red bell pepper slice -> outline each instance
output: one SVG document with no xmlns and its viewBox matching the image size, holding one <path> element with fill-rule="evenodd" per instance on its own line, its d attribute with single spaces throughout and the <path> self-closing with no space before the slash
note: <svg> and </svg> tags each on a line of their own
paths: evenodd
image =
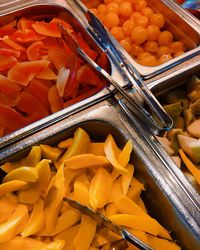
<svg viewBox="0 0 200 250">
<path fill-rule="evenodd" d="M 61 37 L 61 34 L 58 28 L 58 26 L 56 22 L 54 22 L 48 23 L 44 21 L 40 21 L 40 22 L 37 21 L 33 24 L 32 25 L 33 29 L 39 34 L 51 37 L 59 37 L 57 38 Z"/>
<path fill-rule="evenodd" d="M 38 60 L 36 61 L 32 61 L 22 62 L 18 63 L 14 66 L 8 71 L 8 79 L 15 82 L 25 86 L 29 85 L 28 84 L 35 76 L 36 75 L 43 70 L 49 65 L 50 61 L 46 60 Z"/>
<path fill-rule="evenodd" d="M 0 74 L 0 92 L 6 94 L 10 94 L 16 92 L 20 92 L 21 88 L 19 85 L 11 81 L 6 77 L 4 75 Z"/>
<path fill-rule="evenodd" d="M 53 85 L 49 90 L 48 95 L 48 99 L 51 109 L 52 113 L 56 112 L 62 109 L 63 109 L 64 105 L 64 103 L 63 99 L 59 96 L 58 91 L 56 87 L 56 85 Z"/>
<path fill-rule="evenodd" d="M 16 65 L 17 61 L 17 59 L 16 58 L 12 56 L 8 56 L 2 55 L 0 53 L 0 71 L 2 71 L 10 69 L 15 65 Z"/>
<path fill-rule="evenodd" d="M 43 47 L 43 42 L 41 41 L 37 41 L 33 43 L 27 48 L 26 52 L 27 56 L 30 61 L 34 60 L 38 60 L 40 56 L 40 51 Z"/>
<path fill-rule="evenodd" d="M 17 109 L 29 115 L 36 113 L 41 116 L 39 117 L 42 118 L 49 115 L 49 113 L 46 107 L 36 98 L 31 94 L 27 92 L 24 91 L 20 94 L 19 99 L 19 100 L 17 104 Z"/>
</svg>

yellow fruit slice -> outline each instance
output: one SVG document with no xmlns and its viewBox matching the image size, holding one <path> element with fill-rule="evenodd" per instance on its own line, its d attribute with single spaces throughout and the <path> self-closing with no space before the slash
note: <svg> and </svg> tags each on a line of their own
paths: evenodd
<svg viewBox="0 0 200 250">
<path fill-rule="evenodd" d="M 83 129 L 79 128 L 75 131 L 73 141 L 71 145 L 64 154 L 59 160 L 60 163 L 69 158 L 76 155 L 87 153 L 89 146 L 90 142 L 90 138 L 89 136 Z"/>
<path fill-rule="evenodd" d="M 108 136 L 105 142 L 104 147 L 104 151 L 107 159 L 119 173 L 124 174 L 129 172 L 121 165 L 120 164 L 117 160 L 118 158 L 118 153 L 120 152 L 117 152 L 118 150 L 115 142 L 112 136 L 113 135 L 108 135 Z"/>
<path fill-rule="evenodd" d="M 69 148 L 72 144 L 73 142 L 73 138 L 69 138 L 65 140 L 58 143 L 58 147 L 61 149 L 65 149 Z"/>
<path fill-rule="evenodd" d="M 111 194 L 112 188 L 112 179 L 109 173 L 103 168 L 99 168 L 91 181 L 90 189 L 89 194 L 89 200 L 90 204 L 93 209 L 102 208 L 109 202 Z"/>
<path fill-rule="evenodd" d="M 79 228 L 78 232 L 73 242 L 74 248 L 74 250 L 88 250 L 94 238 L 96 232 L 96 228 L 97 222 L 91 219 L 89 216 L 83 215 L 81 220 L 81 224 Z"/>
<path fill-rule="evenodd" d="M 132 142 L 130 139 L 126 144 L 121 152 L 118 157 L 117 160 L 121 166 L 125 168 L 127 165 L 130 159 L 130 156 L 132 151 L 133 145 L 132 147 Z"/>
<path fill-rule="evenodd" d="M 21 234 L 23 238 L 34 234 L 40 231 L 44 226 L 44 214 L 43 210 L 44 204 L 43 200 L 39 199 L 35 204 L 32 212 L 28 222 Z"/>
<path fill-rule="evenodd" d="M 42 191 L 46 190 L 48 185 L 49 185 L 51 176 L 50 166 L 49 165 L 51 161 L 46 159 L 43 159 L 38 163 L 34 169 L 36 170 L 38 174 L 38 178 L 36 182 L 32 183 L 30 183 L 28 188 L 26 190 L 22 190 L 18 192 L 19 200 L 20 202 L 28 204 L 34 204 L 39 198 L 42 192 Z"/>
<path fill-rule="evenodd" d="M 35 182 L 38 178 L 39 177 L 37 172 L 35 168 L 31 167 L 28 167 L 24 166 L 13 170 L 6 175 L 3 179 L 3 183 L 15 180 L 20 180 L 26 182 Z"/>
<path fill-rule="evenodd" d="M 7 193 L 16 191 L 27 188 L 28 187 L 28 183 L 20 180 L 14 180 L 12 181 L 11 181 L 4 183 L 0 185 L 0 196 L 2 196 L 6 194 Z"/>
<path fill-rule="evenodd" d="M 22 231 L 23 229 L 20 224 L 23 224 L 25 227 L 25 223 L 27 223 L 29 215 L 28 216 L 28 211 L 27 206 L 20 204 L 19 203 L 16 207 L 15 211 L 12 213 L 8 220 L 0 225 L 0 243 L 7 241 L 11 239 Z"/>
<path fill-rule="evenodd" d="M 152 247 L 156 250 L 164 249 L 171 250 L 181 250 L 181 248 L 177 245 L 174 243 L 164 239 L 160 239 L 156 237 L 148 235 L 147 237 L 149 245 Z"/>
<path fill-rule="evenodd" d="M 10 162 L 4 164 L 0 167 L 7 173 L 8 173 L 17 168 L 23 166 L 27 166 L 34 167 L 41 159 L 41 151 L 40 146 L 33 146 L 27 157 L 17 162 L 12 163 Z"/>
<path fill-rule="evenodd" d="M 63 151 L 57 147 L 53 147 L 48 145 L 41 144 L 40 146 L 42 151 L 42 157 L 46 159 L 49 159 L 53 161 L 57 161 L 58 157 L 59 158 Z"/>
<path fill-rule="evenodd" d="M 108 160 L 107 160 L 105 156 L 98 156 L 91 154 L 80 154 L 82 155 L 77 155 L 67 159 L 64 162 L 66 167 L 70 168 L 71 169 L 77 169 L 86 168 L 102 166 L 103 167 L 107 166 L 110 164 Z"/>
<path fill-rule="evenodd" d="M 93 142 L 91 143 L 90 143 L 88 151 L 89 154 L 93 154 L 97 156 L 105 156 L 104 147 L 104 143 L 101 142 L 97 143 Z"/>
<path fill-rule="evenodd" d="M 17 198 L 14 194 L 9 193 L 5 195 L 0 198 L 0 223 L 2 223 L 6 221 L 14 211 L 18 203 L 18 199 Z"/>
</svg>

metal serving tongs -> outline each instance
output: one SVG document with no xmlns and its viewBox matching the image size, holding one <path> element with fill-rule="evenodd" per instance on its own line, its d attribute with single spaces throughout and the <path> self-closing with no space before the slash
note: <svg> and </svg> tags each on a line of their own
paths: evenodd
<svg viewBox="0 0 200 250">
<path fill-rule="evenodd" d="M 103 69 L 82 50 L 72 34 L 70 34 L 60 23 L 59 27 L 61 31 L 62 37 L 64 40 L 76 54 L 80 55 L 85 61 L 87 61 L 90 66 L 91 66 L 105 78 L 121 95 L 124 98 L 119 98 L 118 101 L 119 104 L 126 114 L 130 117 L 131 119 L 133 114 L 134 114 L 138 117 L 140 121 L 144 123 L 152 132 L 156 134 L 160 134 L 163 130 L 170 129 L 172 125 L 172 121 L 171 119 L 162 108 L 160 113 L 156 108 L 155 116 L 159 119 L 163 121 L 163 117 L 166 118 L 168 126 L 165 121 L 165 126 L 161 126 L 151 115 L 148 111 L 130 97 L 126 90 L 125 90 Z M 148 98 L 148 100 L 154 98 L 152 94 Z M 140 88 L 137 89 L 141 90 Z M 145 93 L 147 93 L 146 90 Z"/>
<path fill-rule="evenodd" d="M 142 250 L 153 250 L 155 249 L 149 246 L 141 240 L 135 236 L 130 233 L 126 230 L 120 227 L 114 223 L 98 212 L 86 206 L 85 206 L 74 200 L 72 200 L 68 198 L 64 198 L 64 201 L 68 203 L 71 206 L 77 209 L 82 213 L 89 216 L 100 224 L 104 225 L 107 228 L 113 232 L 117 234 L 122 236 L 122 238 L 126 240 L 135 246 Z"/>
<path fill-rule="evenodd" d="M 131 84 L 136 89 L 138 94 L 140 95 L 140 99 L 144 99 L 144 100 L 153 114 L 153 117 L 145 108 L 140 105 L 138 107 L 143 114 L 142 116 L 145 117 L 143 121 L 149 128 L 153 133 L 158 134 L 162 133 L 164 131 L 168 130 L 172 127 L 173 123 L 172 119 L 169 116 L 151 92 L 146 86 L 137 70 L 133 65 L 124 55 L 119 48 L 116 47 L 108 33 L 98 18 L 95 17 L 95 15 L 85 8 L 82 2 L 78 0 L 73 0 L 73 2 L 79 10 L 83 13 L 89 24 L 92 29 L 91 31 L 88 27 L 88 30 L 101 46 L 114 63 L 120 66 L 123 73 Z M 130 103 L 125 97 L 126 102 L 125 104 L 123 99 L 121 101 L 123 108 L 128 105 L 130 113 Z M 156 119 L 153 118 L 156 117 Z"/>
</svg>

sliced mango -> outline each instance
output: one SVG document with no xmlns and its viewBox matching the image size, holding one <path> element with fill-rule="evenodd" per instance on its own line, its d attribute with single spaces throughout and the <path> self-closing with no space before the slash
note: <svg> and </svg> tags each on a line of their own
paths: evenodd
<svg viewBox="0 0 200 250">
<path fill-rule="evenodd" d="M 106 207 L 106 216 L 108 217 L 112 215 L 117 214 L 117 211 L 115 203 L 109 203 Z"/>
<path fill-rule="evenodd" d="M 198 184 L 200 185 L 200 171 L 189 159 L 183 151 L 181 148 L 179 151 L 179 153 L 183 161 L 188 169 L 194 177 Z"/>
<path fill-rule="evenodd" d="M 132 142 L 130 139 L 126 144 L 123 149 L 120 153 L 117 159 L 117 160 L 121 166 L 125 168 L 127 165 L 130 159 L 130 156 L 132 151 L 133 145 L 132 147 Z"/>
<path fill-rule="evenodd" d="M 123 196 L 124 196 L 123 193 L 122 184 L 122 180 L 121 176 L 113 182 L 112 187 L 112 191 L 110 197 L 110 202 L 115 202 Z"/>
<path fill-rule="evenodd" d="M 79 128 L 75 131 L 74 136 L 74 137 L 72 145 L 71 145 L 60 159 L 59 162 L 62 162 L 67 159 L 73 156 L 81 154 L 87 153 L 89 146 L 90 142 L 90 138 L 89 136 L 83 129 Z"/>
<path fill-rule="evenodd" d="M 109 134 L 105 142 L 104 147 L 104 151 L 107 159 L 119 173 L 124 174 L 129 172 L 121 165 L 120 164 L 117 159 L 120 153 L 112 136 L 112 135 Z"/>
<path fill-rule="evenodd" d="M 73 138 L 69 138 L 65 140 L 58 143 L 58 147 L 61 149 L 65 149 L 69 148 L 72 144 L 73 142 Z"/>
<path fill-rule="evenodd" d="M 0 197 L 6 194 L 7 193 L 16 191 L 27 188 L 28 187 L 28 183 L 20 180 L 15 180 L 11 181 L 4 183 L 0 185 Z"/>
<path fill-rule="evenodd" d="M 178 245 L 173 242 L 167 241 L 169 240 L 162 239 L 149 235 L 147 235 L 148 242 L 150 246 L 154 248 L 156 250 L 164 249 L 173 250 L 181 250 L 181 249 Z"/>
<path fill-rule="evenodd" d="M 117 211 L 123 214 L 132 214 L 144 216 L 148 216 L 144 211 L 144 210 L 139 207 L 136 203 L 127 197 L 125 196 L 122 197 L 118 200 L 117 200 L 115 204 L 116 208 Z"/>
<path fill-rule="evenodd" d="M 105 156 L 104 147 L 104 143 L 100 142 L 94 142 L 90 143 L 88 151 L 89 154 L 93 154 L 97 156 Z"/>
<path fill-rule="evenodd" d="M 66 167 L 70 168 L 71 169 L 75 169 L 88 168 L 101 166 L 104 167 L 108 166 L 110 164 L 108 160 L 107 160 L 105 156 L 98 156 L 91 154 L 80 154 L 82 155 L 77 155 L 67 159 L 64 162 Z"/>
<path fill-rule="evenodd" d="M 57 161 L 58 157 L 59 158 L 63 151 L 57 147 L 53 147 L 48 145 L 42 144 L 40 145 L 42 152 L 42 157 L 46 159 L 49 159 L 53 161 Z"/>
<path fill-rule="evenodd" d="M 73 243 L 73 241 L 78 232 L 80 225 L 75 225 L 77 226 L 74 226 L 66 230 L 59 234 L 54 238 L 55 240 L 60 239 L 64 240 L 65 241 L 65 245 L 63 249 L 64 250 L 74 250 Z"/>
<path fill-rule="evenodd" d="M 6 175 L 3 179 L 3 183 L 15 180 L 20 180 L 26 182 L 35 182 L 38 178 L 39 177 L 37 172 L 35 168 L 31 167 L 29 167 L 23 166 L 25 167 L 20 167 L 16 169 L 13 170 Z"/>
<path fill-rule="evenodd" d="M 103 168 L 99 168 L 91 181 L 89 196 L 89 200 L 90 204 L 93 209 L 102 208 L 109 202 L 111 194 L 112 188 L 112 179 L 109 173 Z"/>
<path fill-rule="evenodd" d="M 137 202 L 139 199 L 142 191 L 145 190 L 144 187 L 145 186 L 134 177 L 132 177 L 132 178 L 129 189 L 128 188 L 127 197 L 128 197 L 134 201 Z"/>
<path fill-rule="evenodd" d="M 46 189 L 49 184 L 51 175 L 50 167 L 49 165 L 51 161 L 46 159 L 44 159 L 40 161 L 34 169 L 36 170 L 38 174 L 38 178 L 36 182 L 32 183 L 30 183 L 28 188 L 26 190 L 22 190 L 18 192 L 20 202 L 30 204 L 34 204 L 39 198 L 43 190 L 47 190 Z"/>
<path fill-rule="evenodd" d="M 57 240 L 49 243 L 45 243 L 39 240 L 29 237 L 23 238 L 19 236 L 17 236 L 12 239 L 6 242 L 2 243 L 0 243 L 0 249 L 7 250 L 29 250 L 62 250 L 64 246 L 65 243 L 64 240 Z"/>
<path fill-rule="evenodd" d="M 7 221 L 1 224 L 0 225 L 0 243 L 7 241 L 8 241 L 21 232 L 23 229 L 21 225 L 23 224 L 25 227 L 25 223 L 27 223 L 29 217 L 28 212 L 28 210 L 26 206 L 21 204 L 17 204 L 16 208 Z"/>
<path fill-rule="evenodd" d="M 100 229 L 98 233 L 96 233 L 94 240 L 92 245 L 99 248 L 100 247 L 108 243 L 114 242 L 120 240 L 122 237 L 119 235 L 115 233 L 104 227 L 105 228 Z"/>
<path fill-rule="evenodd" d="M 19 167 L 23 166 L 27 166 L 34 167 L 41 159 L 41 150 L 40 146 L 33 146 L 30 151 L 26 158 L 23 159 L 19 161 L 13 163 L 9 162 L 6 163 L 1 166 L 2 170 L 3 170 L 7 173 L 8 173 L 13 170 Z"/>
<path fill-rule="evenodd" d="M 96 228 L 97 222 L 91 219 L 89 216 L 83 215 L 81 220 L 81 224 L 79 228 L 78 232 L 75 238 L 74 239 L 73 243 L 74 247 L 74 250 L 88 250 L 88 249 L 94 238 L 96 232 Z"/>
<path fill-rule="evenodd" d="M 76 180 L 74 184 L 74 191 L 71 196 L 70 194 L 69 197 L 69 198 L 73 199 L 79 202 L 84 205 L 89 206 L 89 189 L 86 184 L 83 183 L 77 180 Z"/>
<path fill-rule="evenodd" d="M 0 223 L 2 223 L 6 221 L 14 211 L 16 207 L 17 203 L 18 205 L 18 200 L 17 196 L 16 196 L 13 194 L 9 193 L 5 195 L 0 198 Z"/>
<path fill-rule="evenodd" d="M 59 217 L 56 225 L 54 234 L 56 235 L 66 230 L 74 225 L 81 219 L 81 215 L 79 211 L 78 210 L 69 208 L 70 209 L 65 210 Z"/>
<path fill-rule="evenodd" d="M 127 164 L 127 167 L 126 168 L 128 172 L 127 174 L 123 174 L 122 177 L 122 186 L 123 194 L 126 195 L 128 191 L 130 185 L 134 172 L 134 166 L 131 164 Z"/>
<path fill-rule="evenodd" d="M 119 225 L 129 227 L 137 230 L 141 230 L 148 233 L 152 234 L 156 236 L 161 236 L 168 239 L 171 239 L 166 229 L 164 229 L 164 234 L 163 231 L 163 227 L 154 219 L 148 216 L 135 215 L 123 214 L 117 214 L 109 217 L 110 220 Z"/>
<path fill-rule="evenodd" d="M 46 231 L 50 233 L 53 232 L 57 222 L 59 213 L 62 203 L 65 193 L 65 183 L 64 170 L 64 166 L 65 165 L 61 164 L 55 176 L 52 178 L 48 188 L 46 197 L 45 202 L 44 213 L 45 211 L 45 227 Z"/>
<path fill-rule="evenodd" d="M 34 234 L 40 231 L 44 226 L 44 215 L 43 210 L 44 204 L 43 200 L 39 199 L 35 204 L 32 212 L 28 222 L 21 234 L 23 238 Z"/>
</svg>

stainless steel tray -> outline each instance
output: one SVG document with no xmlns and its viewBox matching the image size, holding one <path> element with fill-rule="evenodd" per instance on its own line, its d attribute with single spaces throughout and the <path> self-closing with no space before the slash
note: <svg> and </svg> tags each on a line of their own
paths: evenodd
<svg viewBox="0 0 200 250">
<path fill-rule="evenodd" d="M 173 179 L 171 175 L 165 168 L 161 161 L 157 158 L 154 152 L 140 135 L 135 124 L 130 125 L 127 121 L 126 117 L 123 117 L 111 100 L 111 102 L 106 101 L 96 105 L 86 110 L 74 115 L 70 118 L 63 120 L 56 124 L 49 127 L 7 147 L 0 152 L 0 164 L 5 162 L 18 160 L 28 154 L 31 146 L 43 143 L 54 145 L 65 138 L 72 136 L 77 127 L 81 127 L 89 133 L 92 139 L 99 141 L 103 141 L 110 132 L 113 135 L 118 145 L 122 148 L 128 139 L 132 139 L 133 143 L 134 152 L 131 158 L 135 168 L 135 175 L 140 181 L 144 182 L 146 190 L 143 195 L 144 201 L 151 215 L 155 217 L 164 226 L 171 231 L 173 238 L 182 246 L 184 250 L 198 250 L 200 245 L 200 214 L 198 210 Z"/>
<path fill-rule="evenodd" d="M 162 13 L 165 17 L 166 23 L 164 28 L 165 28 L 173 33 L 175 38 L 182 41 L 188 49 L 188 51 L 182 55 L 176 58 L 174 58 L 167 62 L 163 64 L 158 66 L 152 67 L 143 66 L 139 64 L 131 57 L 129 55 L 120 45 L 113 37 L 113 36 L 109 34 L 110 38 L 124 56 L 129 59 L 129 60 L 143 77 L 144 79 L 148 79 L 154 77 L 164 71 L 166 75 L 176 70 L 176 66 L 184 64 L 185 61 L 190 65 L 190 69 L 196 67 L 195 63 L 190 59 L 197 57 L 200 53 L 200 21 L 192 15 L 180 7 L 179 5 L 172 1 L 168 0 L 148 0 L 148 5 L 157 12 Z M 80 16 L 87 24 L 87 21 L 83 14 L 83 10 L 87 12 L 87 8 L 81 3 L 81 0 L 74 1 L 79 3 Z"/>
<path fill-rule="evenodd" d="M 189 188 L 191 192 L 192 189 L 196 190 L 196 193 L 193 193 L 194 198 L 198 201 L 199 205 L 200 203 L 200 186 L 195 182 L 193 178 L 189 173 L 190 172 L 183 173 L 178 166 L 174 163 L 166 152 L 162 147 L 160 143 L 156 142 L 157 146 L 157 152 L 161 158 L 162 158 L 166 165 L 170 170 L 177 178 L 181 180 L 182 183 L 187 184 L 185 183 L 190 183 L 191 186 L 192 184 L 192 188 L 193 189 Z M 170 76 L 166 77 L 165 81 L 161 82 L 156 82 L 148 84 L 148 86 L 151 90 L 157 97 L 160 102 L 162 102 L 163 97 L 166 96 L 169 91 L 175 88 L 184 87 L 191 77 L 193 72 L 190 72 L 190 74 L 180 75 L 174 79 L 173 76 Z M 156 138 L 155 141 L 157 141 Z"/>
<path fill-rule="evenodd" d="M 22 17 L 41 18 L 46 18 L 59 17 L 64 19 L 70 22 L 74 29 L 80 31 L 87 40 L 88 43 L 97 51 L 102 51 L 100 46 L 93 38 L 88 30 L 87 24 L 82 21 L 76 13 L 73 8 L 73 6 L 68 4 L 68 1 L 62 0 L 31 0 L 27 1 L 23 0 L 8 1 L 0 0 L 0 22 L 2 26 L 18 18 Z M 66 117 L 98 102 L 107 97 L 112 92 L 112 88 L 109 90 L 105 88 L 98 93 L 80 102 L 53 114 L 32 124 L 18 130 L 0 139 L 0 149 L 11 143 L 32 133 L 58 121 Z M 114 64 L 109 57 L 111 72 L 111 76 L 123 87 L 127 86 L 127 82 L 123 77 L 119 65 Z"/>
</svg>

